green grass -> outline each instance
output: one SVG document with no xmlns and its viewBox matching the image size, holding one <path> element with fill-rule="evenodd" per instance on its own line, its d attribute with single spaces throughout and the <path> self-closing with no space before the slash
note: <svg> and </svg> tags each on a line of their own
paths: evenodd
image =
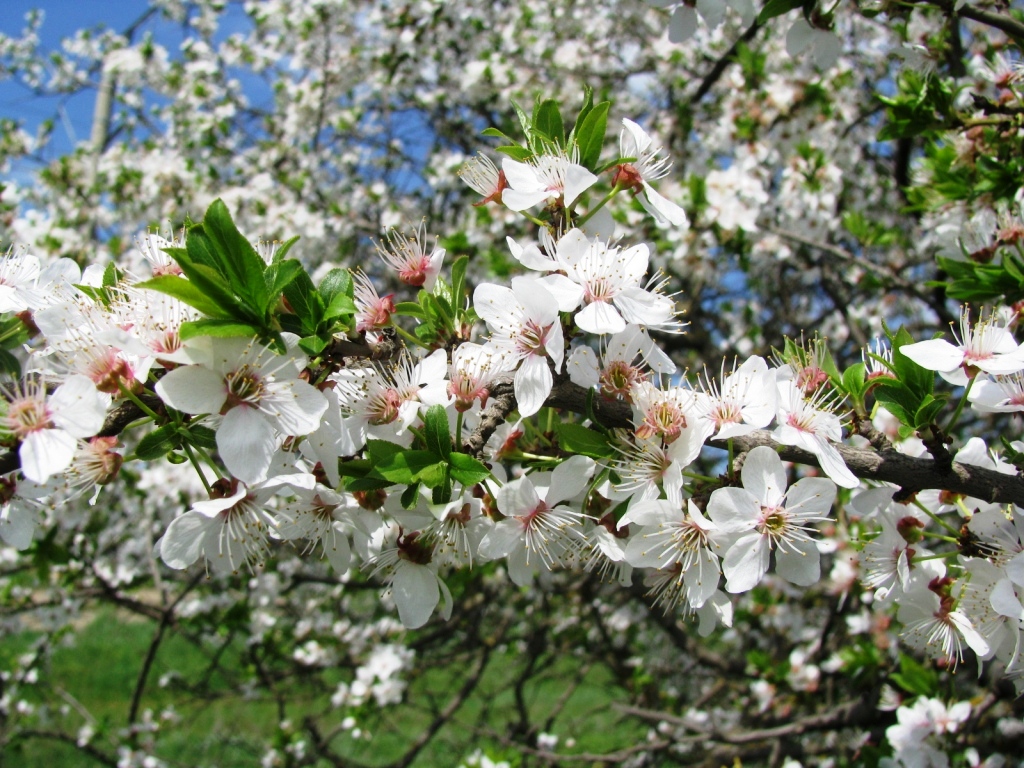
<svg viewBox="0 0 1024 768">
<path fill-rule="evenodd" d="M 240 698 L 227 678 L 243 679 L 249 675 L 241 641 L 232 644 L 221 658 L 225 673 L 211 675 L 202 698 L 179 688 L 157 686 L 159 677 L 173 669 L 192 685 L 201 679 L 209 664 L 210 650 L 199 648 L 181 636 L 165 636 L 152 668 L 141 708 L 159 712 L 171 704 L 182 720 L 159 735 L 157 754 L 174 765 L 243 768 L 258 765 L 265 746 L 279 725 L 276 705 L 266 694 Z M 126 619 L 107 611 L 77 634 L 74 644 L 54 649 L 47 665 L 40 670 L 37 700 L 64 701 L 89 712 L 101 730 L 113 733 L 126 726 L 132 693 L 155 628 L 152 622 Z M 642 740 L 646 728 L 625 720 L 609 705 L 624 696 L 604 667 L 581 670 L 572 656 L 562 657 L 523 688 L 523 699 L 534 723 L 542 723 L 573 683 L 576 687 L 549 729 L 560 737 L 560 752 L 569 738 L 576 740 L 574 751 L 607 752 Z M 454 716 L 417 757 L 414 766 L 452 766 L 478 746 L 501 754 L 500 738 L 515 726 L 517 706 L 509 685 L 527 660 L 511 650 L 494 653 L 476 691 L 463 703 Z M 369 766 L 386 764 L 403 754 L 432 719 L 431 706 L 442 709 L 461 685 L 469 670 L 456 664 L 443 668 L 426 669 L 415 675 L 402 704 L 371 712 L 359 721 L 372 738 L 355 738 L 347 731 L 335 737 L 331 745 L 343 756 Z M 46 739 L 28 739 L 0 754 L 1 768 L 93 768 L 102 764 L 74 747 Z M 300 680 L 290 682 L 287 716 L 300 728 L 303 716 L 316 713 L 321 733 L 330 732 L 349 712 L 329 709 L 329 695 L 343 674 L 329 669 L 322 674 L 318 688 Z M 31 632 L 0 638 L 0 668 L 11 669 L 10 660 L 30 649 L 38 636 Z M 75 712 L 63 723 L 72 730 L 87 721 Z M 22 694 L 32 700 L 31 686 Z M 104 745 L 102 735 L 94 742 Z"/>
</svg>

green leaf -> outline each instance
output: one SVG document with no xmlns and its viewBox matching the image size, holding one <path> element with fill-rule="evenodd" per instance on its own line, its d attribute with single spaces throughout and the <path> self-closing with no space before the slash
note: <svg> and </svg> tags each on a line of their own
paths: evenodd
<svg viewBox="0 0 1024 768">
<path fill-rule="evenodd" d="M 915 342 L 915 339 L 902 326 L 897 333 L 891 338 L 890 343 L 893 353 L 892 367 L 895 375 L 920 400 L 934 390 L 935 373 L 917 364 L 900 351 L 902 347 Z"/>
<path fill-rule="evenodd" d="M 425 469 L 437 464 L 436 456 L 429 451 L 419 450 L 404 450 L 395 454 L 383 461 L 374 461 L 374 470 L 376 474 L 394 483 L 409 484 L 420 479 L 418 474 Z"/>
<path fill-rule="evenodd" d="M 448 459 L 451 469 L 451 477 L 463 485 L 468 487 L 481 482 L 490 476 L 490 472 L 484 464 L 475 458 L 466 454 L 454 451 L 449 454 Z"/>
<path fill-rule="evenodd" d="M 500 152 L 520 162 L 524 162 L 530 159 L 535 154 L 530 150 L 523 147 L 509 145 L 511 146 L 500 146 L 496 148 L 496 151 Z"/>
<path fill-rule="evenodd" d="M 194 424 L 188 426 L 188 432 L 189 438 L 192 444 L 203 449 L 212 450 L 217 448 L 216 435 L 214 430 L 200 424 Z"/>
<path fill-rule="evenodd" d="M 319 356 L 328 345 L 329 341 L 318 336 L 310 335 L 300 339 L 298 345 L 303 352 L 309 356 L 314 358 Z"/>
<path fill-rule="evenodd" d="M 387 441 L 374 439 L 366 440 L 365 450 L 372 465 L 389 459 L 396 455 L 401 453 L 407 449 L 403 446 Z"/>
<path fill-rule="evenodd" d="M 444 485 L 448 472 L 449 466 L 447 461 L 439 461 L 422 468 L 415 474 L 415 479 L 429 488 L 437 488 Z"/>
<path fill-rule="evenodd" d="M 434 405 L 429 407 L 423 418 L 425 429 L 425 437 L 427 449 L 440 459 L 447 460 L 451 450 L 452 444 L 448 419 L 446 409 L 440 405 Z"/>
<path fill-rule="evenodd" d="M 922 402 L 914 416 L 913 426 L 919 429 L 926 427 L 936 422 L 936 417 L 946 405 L 946 395 L 938 398 L 931 395 L 927 395 Z"/>
<path fill-rule="evenodd" d="M 363 477 L 351 477 L 347 478 L 344 484 L 346 489 L 350 492 L 376 490 L 386 488 L 393 484 L 386 480 L 371 475 Z"/>
<path fill-rule="evenodd" d="M 481 132 L 483 136 L 499 138 L 511 144 L 516 144 L 515 140 L 507 135 L 496 127 L 490 127 Z"/>
<path fill-rule="evenodd" d="M 909 693 L 924 696 L 935 696 L 938 691 L 938 677 L 935 671 L 927 668 L 908 655 L 900 652 L 900 672 L 891 674 L 890 678 L 900 687 Z"/>
<path fill-rule="evenodd" d="M 866 369 L 864 363 L 855 363 L 844 371 L 841 379 L 843 391 L 858 398 L 862 395 L 865 388 L 865 373 Z"/>
<path fill-rule="evenodd" d="M 177 433 L 177 424 L 167 424 L 156 429 L 142 437 L 136 448 L 135 453 L 138 458 L 145 461 L 151 461 L 159 459 L 179 446 L 181 441 Z"/>
<path fill-rule="evenodd" d="M 578 137 L 581 126 L 593 108 L 593 89 L 584 84 L 584 100 L 573 127 L 570 133 L 570 141 L 574 141 Z"/>
<path fill-rule="evenodd" d="M 339 462 L 339 474 L 343 477 L 363 477 L 369 474 L 373 468 L 373 462 L 368 459 L 355 459 L 349 461 Z"/>
<path fill-rule="evenodd" d="M 267 289 L 267 303 L 264 307 L 265 312 L 271 310 L 287 286 L 297 279 L 300 274 L 307 274 L 298 260 L 286 260 L 278 262 L 267 267 L 264 276 Z"/>
<path fill-rule="evenodd" d="M 273 263 L 277 263 L 283 260 L 284 258 L 293 246 L 301 238 L 298 236 L 293 236 L 280 245 L 274 254 Z"/>
<path fill-rule="evenodd" d="M 401 505 L 405 509 L 414 509 L 418 503 L 420 495 L 419 491 L 420 487 L 420 483 L 411 483 L 403 492 L 400 498 Z"/>
<path fill-rule="evenodd" d="M 224 278 L 213 268 L 199 263 L 182 261 L 181 265 L 184 273 L 191 282 L 205 295 L 220 307 L 220 311 L 214 316 L 229 317 L 250 322 L 262 322 L 263 309 L 255 308 L 247 301 L 233 293 L 226 284 Z"/>
<path fill-rule="evenodd" d="M 526 113 L 515 101 L 510 101 L 517 115 L 525 137 L 529 141 L 531 133 L 531 121 L 529 117 Z"/>
<path fill-rule="evenodd" d="M 569 453 L 586 455 L 595 458 L 605 458 L 614 455 L 614 449 L 610 444 L 605 436 L 594 430 L 569 422 L 555 424 L 560 448 Z"/>
<path fill-rule="evenodd" d="M 21 375 L 21 368 L 20 363 L 15 356 L 5 349 L 0 349 L 0 373 L 7 374 L 18 379 Z"/>
<path fill-rule="evenodd" d="M 576 135 L 576 142 L 579 149 L 579 164 L 591 170 L 597 170 L 603 147 L 607 124 L 607 118 L 611 103 L 606 101 L 595 106 L 584 119 Z"/>
<path fill-rule="evenodd" d="M 106 288 L 116 286 L 124 274 L 121 270 L 119 270 L 114 262 L 109 262 L 106 266 L 102 279 L 102 287 Z"/>
<path fill-rule="evenodd" d="M 395 313 L 401 315 L 415 317 L 421 319 L 427 318 L 427 314 L 419 304 L 415 302 L 400 302 L 395 305 Z"/>
<path fill-rule="evenodd" d="M 183 323 L 180 328 L 180 336 L 183 341 L 192 338 L 203 336 L 208 336 L 221 338 L 244 337 L 260 337 L 265 331 L 261 328 L 251 324 L 238 322 L 227 319 L 202 319 Z"/>
<path fill-rule="evenodd" d="M 334 296 L 325 310 L 323 318 L 326 321 L 333 320 L 339 317 L 352 315 L 356 312 L 356 307 L 353 299 L 349 296 L 343 293 L 339 293 Z"/>
<path fill-rule="evenodd" d="M 909 388 L 899 381 L 885 381 L 876 388 L 873 392 L 876 402 L 883 406 L 905 425 L 915 427 L 914 415 L 919 407 L 920 401 Z"/>
<path fill-rule="evenodd" d="M 469 261 L 468 256 L 463 255 L 455 259 L 451 267 L 452 296 L 454 308 L 459 309 L 465 306 L 466 288 L 465 277 Z"/>
<path fill-rule="evenodd" d="M 329 306 L 338 295 L 345 295 L 351 298 L 354 296 L 354 284 L 349 270 L 335 267 L 324 276 L 318 286 L 318 290 L 325 306 Z"/>
<path fill-rule="evenodd" d="M 285 297 L 294 314 L 300 319 L 302 329 L 306 335 L 315 334 L 323 318 L 325 306 L 321 297 L 308 274 L 303 269 L 290 284 L 286 286 L 283 291 Z"/>
<path fill-rule="evenodd" d="M 538 103 L 535 109 L 532 122 L 532 128 L 534 132 L 540 133 L 558 146 L 564 146 L 565 140 L 565 132 L 563 120 L 560 114 L 558 103 L 551 98 Z"/>
<path fill-rule="evenodd" d="M 219 263 L 219 270 L 227 277 L 232 288 L 238 296 L 247 298 L 257 307 L 266 307 L 269 299 L 263 276 L 266 266 L 252 245 L 237 229 L 223 200 L 217 199 L 208 207 L 202 223 L 188 233 L 186 247 L 190 245 L 197 228 L 214 242 L 212 253 Z"/>
<path fill-rule="evenodd" d="M 198 288 L 196 284 L 187 279 L 178 276 L 168 275 L 161 275 L 139 283 L 135 287 L 157 291 L 173 297 L 194 308 L 208 317 L 223 317 L 226 313 L 224 309 Z"/>
<path fill-rule="evenodd" d="M 792 10 L 799 8 L 804 4 L 804 0 L 768 0 L 760 12 L 757 18 L 758 24 L 764 24 L 771 19 L 785 14 Z"/>
</svg>

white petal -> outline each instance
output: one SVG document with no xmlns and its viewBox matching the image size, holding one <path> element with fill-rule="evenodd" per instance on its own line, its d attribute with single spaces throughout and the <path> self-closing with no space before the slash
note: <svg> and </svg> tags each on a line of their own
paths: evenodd
<svg viewBox="0 0 1024 768">
<path fill-rule="evenodd" d="M 53 415 L 54 423 L 75 437 L 85 438 L 93 436 L 102 428 L 106 413 L 106 398 L 98 392 L 94 384 L 88 377 L 81 375 L 72 375 L 67 378 L 48 400 L 48 405 Z"/>
<path fill-rule="evenodd" d="M 550 507 L 561 501 L 571 499 L 584 490 L 595 470 L 596 464 L 593 459 L 580 455 L 576 455 L 569 458 L 556 467 L 552 474 L 551 481 L 545 500 Z"/>
<path fill-rule="evenodd" d="M 406 628 L 413 629 L 423 626 L 429 619 L 440 598 L 437 577 L 429 567 L 401 560 L 392 580 L 392 593 L 402 623 Z"/>
<path fill-rule="evenodd" d="M 306 435 L 318 428 L 321 418 L 327 409 L 328 404 L 322 393 L 307 382 L 297 379 L 268 385 L 265 397 L 261 400 L 260 409 L 267 415 L 274 419 L 280 431 L 285 435 L 298 436 Z"/>
<path fill-rule="evenodd" d="M 639 198 L 640 205 L 660 222 L 683 228 L 688 225 L 688 219 L 684 209 L 660 194 L 651 186 L 645 182 L 643 186 L 645 192 Z"/>
<path fill-rule="evenodd" d="M 626 323 L 619 311 L 612 305 L 606 302 L 596 301 L 588 305 L 574 316 L 575 323 L 582 330 L 594 334 L 619 333 L 625 329 Z"/>
<path fill-rule="evenodd" d="M 508 556 L 515 548 L 523 546 L 523 531 L 522 524 L 514 518 L 507 518 L 496 524 L 492 530 L 485 535 L 478 548 L 478 554 L 485 560 L 493 560 Z"/>
<path fill-rule="evenodd" d="M 274 430 L 262 415 L 256 409 L 242 405 L 233 408 L 225 415 L 221 424 L 217 431 L 217 444 L 222 460 L 233 476 L 248 484 L 258 482 L 264 479 L 276 446 Z"/>
<path fill-rule="evenodd" d="M 582 287 L 563 274 L 551 274 L 541 278 L 542 283 L 556 300 L 559 312 L 570 312 L 576 309 L 580 304 L 584 295 Z"/>
<path fill-rule="evenodd" d="M 728 533 L 748 531 L 756 525 L 761 506 L 758 498 L 744 488 L 729 487 L 715 490 L 710 497 L 707 508 L 708 517 L 723 531 Z"/>
<path fill-rule="evenodd" d="M 809 541 L 798 543 L 776 550 L 776 572 L 789 582 L 801 586 L 809 586 L 817 582 L 820 577 L 820 554 L 814 542 Z"/>
<path fill-rule="evenodd" d="M 726 591 L 736 594 L 748 591 L 758 584 L 768 568 L 770 551 L 767 541 L 758 533 L 751 533 L 738 539 L 726 553 L 723 563 L 723 571 L 727 579 Z"/>
<path fill-rule="evenodd" d="M 571 206 L 578 198 L 581 195 L 598 181 L 598 177 L 582 166 L 575 164 L 569 164 L 565 173 L 564 192 L 564 203 L 566 207 Z"/>
<path fill-rule="evenodd" d="M 527 515 L 537 509 L 541 500 L 532 480 L 524 477 L 507 483 L 499 489 L 495 499 L 499 510 L 505 515 L 510 517 Z"/>
<path fill-rule="evenodd" d="M 36 514 L 33 510 L 12 500 L 5 506 L 0 518 L 0 537 L 9 545 L 19 550 L 27 549 L 31 544 L 35 530 Z"/>
<path fill-rule="evenodd" d="M 173 569 L 185 569 L 199 558 L 205 533 L 208 528 L 219 523 L 196 512 L 190 511 L 174 519 L 169 526 L 165 534 L 157 544 L 157 549 L 164 563 Z"/>
<path fill-rule="evenodd" d="M 558 318 L 558 302 L 541 280 L 535 277 L 520 276 L 512 279 L 512 291 L 519 304 L 525 308 L 527 317 L 542 327 L 550 325 L 556 322 Z"/>
<path fill-rule="evenodd" d="M 600 382 L 600 371 L 596 353 L 589 347 L 581 346 L 575 348 L 570 354 L 566 367 L 572 382 L 578 386 L 588 389 L 598 386 Z"/>
<path fill-rule="evenodd" d="M 43 429 L 30 433 L 24 440 L 19 449 L 20 464 L 24 476 L 35 483 L 45 483 L 50 476 L 64 471 L 71 464 L 77 444 L 75 438 L 62 429 Z"/>
<path fill-rule="evenodd" d="M 927 370 L 938 371 L 952 371 L 960 366 L 964 359 L 964 352 L 962 348 L 957 347 L 942 339 L 932 339 L 924 341 L 906 345 L 899 348 L 900 353 Z"/>
<path fill-rule="evenodd" d="M 523 361 L 514 378 L 514 391 L 520 416 L 525 418 L 533 415 L 539 411 L 550 394 L 553 384 L 553 379 L 546 357 L 535 355 L 529 355 Z"/>
<path fill-rule="evenodd" d="M 759 446 L 751 450 L 745 459 L 741 473 L 743 485 L 761 504 L 768 506 L 776 506 L 781 503 L 786 487 L 787 481 L 785 469 L 779 455 L 769 446 Z"/>
<path fill-rule="evenodd" d="M 672 14 L 670 18 L 668 30 L 669 34 L 669 40 L 674 43 L 681 43 L 691 38 L 696 33 L 698 24 L 697 14 L 694 8 L 681 4 Z"/>
<path fill-rule="evenodd" d="M 848 468 L 836 448 L 823 437 L 819 437 L 816 441 L 817 445 L 814 451 L 824 472 L 838 485 L 845 488 L 855 488 L 860 485 L 860 481 Z"/>
<path fill-rule="evenodd" d="M 218 413 L 223 406 L 227 396 L 227 388 L 222 375 L 203 366 L 193 365 L 178 368 L 167 373 L 155 386 L 156 391 L 162 400 L 173 408 L 191 414 Z"/>
</svg>

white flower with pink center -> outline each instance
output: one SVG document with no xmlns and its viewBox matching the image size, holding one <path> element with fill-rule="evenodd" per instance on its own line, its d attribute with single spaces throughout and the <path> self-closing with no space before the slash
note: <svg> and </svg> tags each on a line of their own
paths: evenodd
<svg viewBox="0 0 1024 768">
<path fill-rule="evenodd" d="M 820 388 L 810 400 L 806 399 L 802 390 L 791 380 L 778 381 L 778 394 L 776 420 L 777 426 L 773 433 L 774 438 L 782 444 L 800 447 L 815 454 L 823 471 L 840 486 L 853 489 L 859 485 L 859 480 L 847 467 L 834 443 L 842 440 L 842 425 L 840 419 L 829 410 L 828 394 Z"/>
<path fill-rule="evenodd" d="M 578 149 L 570 153 L 562 151 L 556 154 L 539 155 L 527 162 L 519 162 L 505 156 L 502 163 L 502 170 L 508 185 L 502 192 L 501 201 L 513 211 L 522 211 L 539 204 L 561 200 L 566 208 L 571 207 L 581 195 L 598 181 L 598 177 L 578 163 Z"/>
<path fill-rule="evenodd" d="M 482 540 L 479 547 L 481 557 L 492 560 L 505 557 L 510 578 L 517 585 L 524 586 L 530 583 L 535 573 L 542 568 L 549 570 L 576 556 L 586 540 L 581 524 L 583 513 L 561 503 L 578 495 L 584 490 L 595 468 L 593 460 L 583 456 L 574 456 L 562 463 L 551 473 L 539 473 L 514 480 L 501 487 L 496 495 L 497 508 L 506 516 Z"/>
<path fill-rule="evenodd" d="M 366 334 L 368 340 L 372 343 L 379 341 L 380 337 L 379 331 L 391 325 L 391 315 L 396 311 L 392 293 L 381 297 L 366 275 L 361 271 L 357 271 L 353 273 L 354 283 L 354 301 L 356 308 L 355 316 L 357 332 Z"/>
<path fill-rule="evenodd" d="M 344 369 L 333 376 L 342 418 L 339 449 L 342 455 L 352 455 L 363 447 L 367 439 L 379 439 L 406 445 L 411 444 L 412 434 L 406 430 L 416 421 L 421 405 L 448 405 L 452 399 L 448 396 L 447 357 L 444 350 L 437 350 L 417 362 L 405 352 L 391 365 L 378 364 L 372 367 Z"/>
<path fill-rule="evenodd" d="M 489 388 L 497 375 L 511 369 L 504 356 L 485 346 L 469 342 L 457 346 L 453 353 L 449 377 L 448 392 L 455 400 L 456 409 L 463 412 L 469 410 L 478 399 L 482 409 L 485 405 L 490 393 Z"/>
<path fill-rule="evenodd" d="M 453 602 L 451 592 L 438 574 L 433 559 L 434 544 L 419 531 L 401 533 L 392 541 L 388 542 L 368 564 L 374 566 L 373 577 L 385 576 L 389 583 L 391 596 L 398 609 L 400 620 L 405 627 L 412 629 L 422 626 L 428 621 L 438 604 L 442 602 L 441 615 L 446 620 L 450 618 Z"/>
<path fill-rule="evenodd" d="M 587 332 L 599 334 L 623 332 L 627 323 L 673 331 L 679 330 L 680 324 L 675 317 L 675 304 L 672 298 L 640 286 L 649 266 L 649 251 L 647 245 L 642 244 L 623 250 L 598 238 L 588 238 L 581 230 L 573 229 L 560 238 L 557 245 L 557 259 L 569 280 L 580 288 L 583 307 L 574 317 L 577 326 Z M 561 276 L 556 275 L 544 280 L 558 280 Z"/>
<path fill-rule="evenodd" d="M 386 263 L 397 272 L 400 280 L 408 285 L 422 288 L 428 291 L 432 289 L 440 271 L 446 250 L 437 247 L 436 238 L 432 248 L 428 248 L 428 238 L 425 227 L 425 222 L 421 222 L 420 226 L 411 239 L 395 230 L 390 230 L 385 237 L 385 245 L 376 244 L 377 252 Z"/>
<path fill-rule="evenodd" d="M 633 189 L 643 208 L 660 222 L 678 226 L 685 226 L 689 223 L 685 212 L 681 207 L 665 198 L 651 186 L 650 181 L 666 177 L 671 167 L 671 162 L 661 155 L 661 148 L 654 146 L 651 137 L 636 123 L 628 119 L 623 119 L 623 129 L 620 134 L 620 156 L 636 158 L 633 162 L 618 165 L 613 183 Z"/>
<path fill-rule="evenodd" d="M 685 512 L 682 504 L 663 500 L 649 500 L 636 505 L 629 512 L 631 522 L 640 526 L 640 530 L 632 536 L 626 547 L 626 559 L 635 567 L 655 568 L 664 571 L 671 570 L 683 586 L 683 593 L 691 608 L 700 608 L 717 590 L 720 575 L 718 527 L 706 518 L 692 500 L 687 500 Z"/>
<path fill-rule="evenodd" d="M 937 372 L 952 384 L 962 386 L 980 370 L 993 375 L 1007 375 L 1024 371 L 1024 354 L 1008 329 L 996 316 L 984 317 L 972 327 L 968 307 L 963 307 L 961 314 L 959 335 L 954 331 L 955 345 L 943 339 L 932 339 L 900 347 L 900 352 L 923 368 Z"/>
<path fill-rule="evenodd" d="M 47 395 L 45 380 L 37 379 L 7 385 L 0 390 L 0 431 L 19 441 L 19 457 L 23 474 L 31 481 L 42 484 L 51 476 L 67 470 L 73 460 L 78 438 L 92 437 L 102 428 L 106 413 L 106 400 L 87 377 L 80 375 L 71 375 L 51 395 Z"/>
<path fill-rule="evenodd" d="M 809 586 L 820 578 L 820 555 L 813 536 L 813 523 L 826 519 L 836 495 L 836 485 L 826 478 L 803 478 L 787 490 L 786 472 L 780 457 L 769 446 L 759 446 L 749 452 L 741 470 L 742 488 L 730 487 L 717 489 L 711 496 L 707 510 L 709 517 L 723 533 L 736 536 L 724 556 L 723 571 L 727 581 L 726 589 L 731 593 L 746 592 L 758 584 L 768 569 L 771 552 L 775 552 L 777 573 L 785 579 L 800 586 Z"/>
<path fill-rule="evenodd" d="M 34 292 L 35 283 L 40 273 L 40 266 L 38 258 L 31 254 L 25 253 L 13 253 L 9 251 L 6 255 L 0 258 L 0 312 L 6 313 L 11 312 L 15 313 L 24 311 L 30 308 L 30 297 Z"/>
<path fill-rule="evenodd" d="M 251 571 L 263 565 L 268 549 L 268 531 L 273 523 L 265 508 L 266 502 L 278 491 L 280 486 L 247 488 L 243 483 L 232 481 L 224 496 L 195 502 L 189 511 L 173 520 L 156 548 L 164 563 L 173 569 L 185 569 L 203 556 L 218 574 L 237 573 L 243 565 Z"/>
<path fill-rule="evenodd" d="M 704 390 L 696 393 L 696 406 L 699 418 L 710 423 L 716 431 L 715 438 L 723 439 L 744 435 L 768 425 L 775 417 L 776 405 L 776 392 L 775 371 L 769 369 L 764 358 L 755 356 L 748 359 L 737 369 L 734 364 L 733 373 L 724 376 L 724 361 L 721 383 L 712 380 L 705 374 Z"/>
<path fill-rule="evenodd" d="M 552 389 L 553 377 L 547 359 L 554 361 L 556 373 L 561 371 L 564 354 L 564 341 L 558 314 L 559 308 L 556 299 L 538 279 L 517 276 L 512 281 L 512 289 L 488 283 L 480 284 L 474 292 L 474 308 L 492 333 L 488 346 L 508 361 L 510 369 L 518 364 L 514 380 L 514 390 L 520 415 L 527 418 L 540 410 Z"/>
<path fill-rule="evenodd" d="M 642 440 L 658 437 L 666 444 L 671 444 L 685 434 L 688 442 L 697 446 L 697 451 L 713 430 L 712 424 L 697 419 L 695 392 L 683 387 L 672 387 L 660 389 L 647 380 L 633 385 L 630 391 L 636 438 Z M 686 463 L 696 457 L 691 456 Z"/>
<path fill-rule="evenodd" d="M 1024 373 L 1018 372 L 1011 375 L 997 376 L 993 379 L 979 377 L 968 395 L 968 399 L 975 411 L 986 413 L 1011 412 L 1024 411 Z"/>
<path fill-rule="evenodd" d="M 294 350 L 283 356 L 254 340 L 204 337 L 192 344 L 193 356 L 200 363 L 171 370 L 154 387 L 163 401 L 177 410 L 191 414 L 221 414 L 223 418 L 217 429 L 217 446 L 224 464 L 234 477 L 250 484 L 265 479 L 279 436 L 304 436 L 316 430 L 328 403 L 316 388 L 298 377 L 306 360 Z"/>
</svg>

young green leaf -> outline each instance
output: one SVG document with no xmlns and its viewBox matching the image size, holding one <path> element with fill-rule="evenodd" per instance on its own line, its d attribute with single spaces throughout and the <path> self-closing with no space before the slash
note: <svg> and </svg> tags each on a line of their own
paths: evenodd
<svg viewBox="0 0 1024 768">
<path fill-rule="evenodd" d="M 446 460 L 451 452 L 451 441 L 449 424 L 446 409 L 440 405 L 434 405 L 427 409 L 424 419 L 425 436 L 427 448 L 438 458 Z"/>
</svg>

